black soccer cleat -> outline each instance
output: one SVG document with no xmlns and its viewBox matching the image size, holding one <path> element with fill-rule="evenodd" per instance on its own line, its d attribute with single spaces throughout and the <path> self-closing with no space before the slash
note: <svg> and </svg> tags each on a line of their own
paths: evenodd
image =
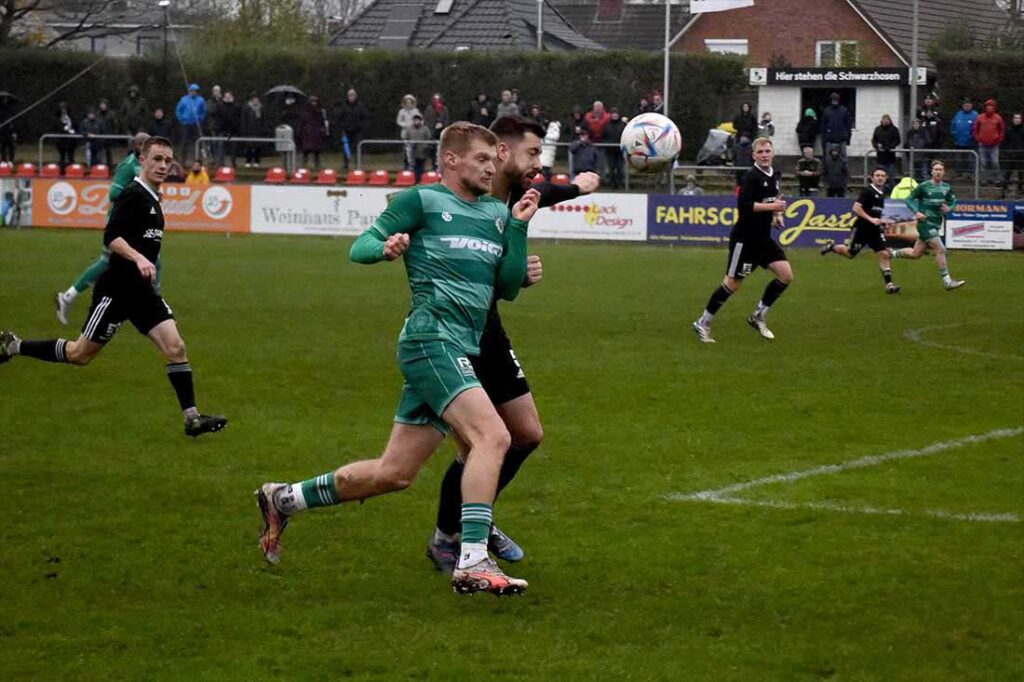
<svg viewBox="0 0 1024 682">
<path fill-rule="evenodd" d="M 901 292 L 901 287 L 893 283 L 886 284 L 886 294 L 897 294 Z"/>
<path fill-rule="evenodd" d="M 220 416 L 213 416 L 201 414 L 185 422 L 185 435 L 195 438 L 205 433 L 210 433 L 222 430 L 226 425 L 228 420 L 224 417 Z"/>
<path fill-rule="evenodd" d="M 0 330 L 0 364 L 7 362 L 16 354 L 15 347 L 20 343 L 20 339 L 13 332 Z"/>
<path fill-rule="evenodd" d="M 829 239 L 820 249 L 820 254 L 823 256 L 833 251 L 835 246 L 835 242 Z"/>
</svg>

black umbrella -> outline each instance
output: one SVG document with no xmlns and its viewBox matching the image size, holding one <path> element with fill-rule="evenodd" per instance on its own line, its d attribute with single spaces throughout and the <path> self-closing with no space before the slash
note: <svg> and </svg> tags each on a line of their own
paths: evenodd
<svg viewBox="0 0 1024 682">
<path fill-rule="evenodd" d="M 284 96 L 291 95 L 305 97 L 305 93 L 293 86 L 289 85 L 279 85 L 267 90 L 265 96 L 284 95 Z"/>
</svg>

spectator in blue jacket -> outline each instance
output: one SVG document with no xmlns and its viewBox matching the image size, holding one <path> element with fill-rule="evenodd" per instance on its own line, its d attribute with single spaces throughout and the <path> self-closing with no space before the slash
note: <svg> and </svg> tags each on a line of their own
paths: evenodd
<svg viewBox="0 0 1024 682">
<path fill-rule="evenodd" d="M 195 142 L 202 134 L 202 127 L 206 119 L 207 114 L 206 103 L 200 95 L 199 84 L 193 83 L 189 85 L 189 92 L 179 100 L 176 109 L 176 116 L 181 130 L 179 152 L 181 164 L 187 165 L 194 151 Z"/>
<path fill-rule="evenodd" d="M 960 110 L 953 116 L 950 126 L 950 132 L 952 136 L 957 150 L 966 152 L 977 149 L 973 131 L 975 121 L 978 117 L 978 112 L 974 110 L 973 105 L 970 99 L 965 99 Z M 955 161 L 956 172 L 958 176 L 969 175 L 974 166 L 974 161 L 972 155 L 965 153 L 957 153 Z"/>
<path fill-rule="evenodd" d="M 838 146 L 841 158 L 845 161 L 847 156 L 847 146 L 851 142 L 853 119 L 851 113 L 840 101 L 840 96 L 838 92 L 832 92 L 830 96 L 830 103 L 821 113 L 820 124 L 823 152 L 827 154 L 831 146 Z"/>
</svg>

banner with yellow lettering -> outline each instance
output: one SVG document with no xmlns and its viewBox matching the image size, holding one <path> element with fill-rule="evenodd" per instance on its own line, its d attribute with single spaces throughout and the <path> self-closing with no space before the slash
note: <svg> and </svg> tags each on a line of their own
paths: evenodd
<svg viewBox="0 0 1024 682">
<path fill-rule="evenodd" d="M 732 196 L 694 196 L 654 195 L 649 197 L 648 210 L 648 240 L 652 242 L 680 245 L 724 246 L 728 244 L 729 234 L 737 219 L 736 198 Z M 773 234 L 783 247 L 802 247 L 819 246 L 830 240 L 840 242 L 848 237 L 856 219 L 852 211 L 853 201 L 849 199 L 797 197 L 788 199 L 788 206 L 784 215 L 784 227 Z M 901 233 L 891 233 L 886 236 L 913 240 L 917 235 L 912 225 L 902 227 Z"/>
</svg>

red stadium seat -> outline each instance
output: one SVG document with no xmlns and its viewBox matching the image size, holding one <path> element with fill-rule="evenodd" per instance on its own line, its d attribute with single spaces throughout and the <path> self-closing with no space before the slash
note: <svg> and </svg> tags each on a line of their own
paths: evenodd
<svg viewBox="0 0 1024 682">
<path fill-rule="evenodd" d="M 348 172 L 345 181 L 347 185 L 364 185 L 367 181 L 366 173 L 361 170 L 355 169 Z"/>
<path fill-rule="evenodd" d="M 224 182 L 222 183 L 234 182 L 236 178 L 236 173 L 234 168 L 230 166 L 222 166 L 217 168 L 213 180 L 215 182 Z"/>
<path fill-rule="evenodd" d="M 433 171 L 427 171 L 422 175 L 421 179 L 420 184 L 425 185 L 438 183 L 440 180 L 440 176 L 437 172 Z"/>
<path fill-rule="evenodd" d="M 295 171 L 289 181 L 293 184 L 309 184 L 311 181 L 311 176 L 309 170 L 304 168 L 300 168 Z"/>
<path fill-rule="evenodd" d="M 96 164 L 89 170 L 88 177 L 96 179 L 110 179 L 110 170 L 108 166 L 104 164 Z"/>
<path fill-rule="evenodd" d="M 34 177 L 36 173 L 36 169 L 34 164 L 26 162 L 18 165 L 16 176 L 20 178 L 30 178 Z"/>
<path fill-rule="evenodd" d="M 0 177 L 9 177 L 13 175 L 14 171 L 13 164 L 9 162 L 0 162 Z"/>
<path fill-rule="evenodd" d="M 85 169 L 81 164 L 72 164 L 66 167 L 65 172 L 65 177 L 70 178 L 83 178 L 85 175 Z M 44 169 L 44 177 L 45 175 L 45 167 Z"/>
<path fill-rule="evenodd" d="M 539 174 L 535 175 L 532 179 L 532 184 L 537 184 L 541 183 L 545 181 L 545 178 L 543 174 L 537 173 Z"/>
<path fill-rule="evenodd" d="M 398 173 L 395 179 L 394 185 L 398 187 L 408 187 L 415 184 L 415 174 L 410 171 L 405 170 L 398 172 Z"/>
<path fill-rule="evenodd" d="M 383 170 L 375 170 L 370 175 L 368 184 L 375 186 L 385 186 L 389 184 L 390 178 L 388 172 Z"/>
<path fill-rule="evenodd" d="M 333 185 L 338 183 L 338 177 L 336 172 L 334 169 L 326 168 L 319 172 L 316 178 L 316 184 L 325 185 Z"/>
<path fill-rule="evenodd" d="M 558 185 L 570 185 L 570 179 L 567 174 L 560 173 L 552 176 L 551 183 Z"/>
<path fill-rule="evenodd" d="M 281 167 L 273 167 L 268 169 L 265 177 L 264 182 L 276 184 L 285 183 L 287 176 L 285 169 Z"/>
<path fill-rule="evenodd" d="M 40 177 L 49 178 L 59 177 L 61 174 L 60 166 L 55 163 L 47 163 L 41 168 Z"/>
</svg>

